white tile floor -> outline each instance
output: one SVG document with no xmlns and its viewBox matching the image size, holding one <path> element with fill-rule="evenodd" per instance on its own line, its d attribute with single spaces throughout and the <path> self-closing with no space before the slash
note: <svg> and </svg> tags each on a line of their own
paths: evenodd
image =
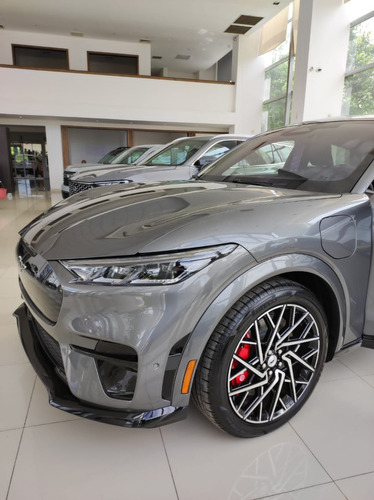
<svg viewBox="0 0 374 500">
<path fill-rule="evenodd" d="M 37 379 L 22 350 L 12 312 L 20 303 L 14 249 L 18 238 L 16 232 L 31 219 L 50 205 L 50 198 L 35 197 L 0 201 L 0 499 L 19 500 L 99 499 L 222 500 L 258 499 L 301 500 L 373 500 L 374 492 L 374 350 L 359 348 L 328 363 L 316 390 L 302 411 L 286 426 L 267 436 L 251 440 L 242 440 L 230 437 L 214 427 L 192 407 L 187 420 L 155 430 L 132 430 L 93 422 L 71 416 L 49 406 L 44 388 Z"/>
</svg>

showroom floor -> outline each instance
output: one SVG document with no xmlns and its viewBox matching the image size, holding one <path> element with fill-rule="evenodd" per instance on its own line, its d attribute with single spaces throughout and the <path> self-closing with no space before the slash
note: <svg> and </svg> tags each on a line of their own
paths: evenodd
<svg viewBox="0 0 374 500">
<path fill-rule="evenodd" d="M 187 500 L 294 499 L 361 500 L 374 498 L 374 350 L 358 348 L 327 364 L 316 390 L 304 408 L 289 424 L 269 435 L 251 440 L 242 440 L 228 436 L 214 427 L 192 407 L 186 421 L 151 430 L 132 430 L 93 422 L 64 413 L 49 406 L 46 393 L 23 353 L 12 313 L 21 301 L 17 283 L 17 269 L 14 251 L 19 229 L 51 204 L 49 197 L 40 192 L 37 196 L 0 200 L 0 500 L 73 500 L 78 499 Z"/>
</svg>

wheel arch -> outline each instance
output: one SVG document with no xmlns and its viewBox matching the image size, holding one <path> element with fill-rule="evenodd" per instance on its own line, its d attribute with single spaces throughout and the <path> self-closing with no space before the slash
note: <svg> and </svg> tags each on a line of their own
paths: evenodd
<svg viewBox="0 0 374 500">
<path fill-rule="evenodd" d="M 328 338 L 329 340 L 326 361 L 330 361 L 333 357 L 339 341 L 342 320 L 339 306 L 336 295 L 329 284 L 319 276 L 305 272 L 287 272 L 278 276 L 299 283 L 314 293 L 321 305 L 325 313 L 328 323 Z M 329 308 L 324 306 L 329 303 Z"/>
<path fill-rule="evenodd" d="M 329 343 L 327 355 L 327 360 L 331 360 L 336 350 L 340 349 L 343 344 L 344 336 L 344 326 L 347 321 L 347 304 L 345 288 L 338 276 L 329 265 L 317 257 L 300 254 L 282 255 L 261 263 L 259 263 L 236 278 L 219 294 L 206 310 L 193 330 L 185 347 L 177 375 L 175 380 L 172 400 L 174 405 L 187 406 L 189 401 L 190 393 L 181 395 L 180 389 L 188 361 L 195 358 L 198 362 L 212 334 L 220 320 L 226 313 L 243 295 L 257 286 L 274 278 L 285 278 L 303 285 L 315 294 L 324 310 L 328 319 L 329 335 Z M 329 309 L 325 305 L 329 303 Z"/>
</svg>

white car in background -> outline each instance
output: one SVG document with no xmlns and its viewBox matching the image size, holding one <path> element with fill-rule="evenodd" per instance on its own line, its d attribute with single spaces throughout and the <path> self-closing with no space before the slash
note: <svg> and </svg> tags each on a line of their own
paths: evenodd
<svg viewBox="0 0 374 500">
<path fill-rule="evenodd" d="M 134 165 L 147 158 L 157 152 L 164 145 L 152 144 L 148 144 L 144 145 L 140 145 L 129 148 L 125 147 L 120 147 L 107 153 L 101 160 L 94 164 L 87 164 L 87 163 L 68 166 L 64 171 L 63 183 L 61 189 L 62 197 L 66 199 L 69 195 L 69 178 L 76 174 L 87 172 L 93 170 L 124 166 L 132 164 Z"/>
<path fill-rule="evenodd" d="M 237 146 L 247 140 L 250 136 L 231 134 L 223 134 L 216 136 L 201 136 L 176 139 L 151 156 L 138 162 L 135 167 L 134 163 L 131 167 L 98 169 L 94 171 L 87 171 L 76 174 L 69 179 L 69 185 L 70 195 L 92 188 L 107 185 L 133 182 L 140 183 L 160 181 L 188 180 L 214 161 L 223 156 Z"/>
</svg>

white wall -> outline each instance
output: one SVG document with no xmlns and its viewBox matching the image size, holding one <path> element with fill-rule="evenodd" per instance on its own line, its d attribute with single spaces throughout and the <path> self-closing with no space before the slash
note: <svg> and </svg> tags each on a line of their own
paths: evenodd
<svg viewBox="0 0 374 500">
<path fill-rule="evenodd" d="M 217 65 L 215 64 L 209 68 L 205 70 L 202 70 L 198 72 L 198 79 L 201 80 L 208 80 L 215 81 L 217 80 L 216 75 L 217 69 Z"/>
<path fill-rule="evenodd" d="M 0 67 L 0 109 L 3 114 L 13 115 L 123 121 L 180 124 L 231 126 L 234 122 L 234 108 L 235 86 L 213 83 L 191 82 L 135 77 L 99 75 L 86 73 L 74 73 Z"/>
<path fill-rule="evenodd" d="M 48 160 L 49 168 L 50 184 L 51 190 L 60 190 L 63 179 L 63 173 L 64 169 L 63 164 L 63 157 L 61 135 L 61 128 L 59 124 L 52 121 L 47 124 L 46 129 L 46 139 L 48 150 Z"/>
<path fill-rule="evenodd" d="M 55 48 L 68 49 L 69 53 L 70 70 L 87 71 L 87 51 L 100 52 L 104 52 L 139 56 L 139 75 L 151 75 L 151 47 L 149 43 L 142 43 L 124 42 L 95 39 L 91 39 L 83 37 L 63 36 L 16 31 L 0 30 L 0 64 L 13 65 L 11 44 L 28 45 Z"/>
<path fill-rule="evenodd" d="M 84 160 L 88 163 L 95 163 L 111 150 L 119 146 L 127 146 L 127 131 L 119 130 L 76 128 L 75 127 L 68 130 L 69 140 L 69 154 L 70 164 L 77 164 Z"/>
<path fill-rule="evenodd" d="M 233 79 L 236 83 L 235 120 L 235 126 L 230 130 L 234 133 L 247 134 L 253 135 L 260 132 L 261 128 L 263 93 L 263 88 L 265 79 L 264 64 L 263 59 L 258 56 L 258 52 L 261 30 L 258 30 L 244 37 L 237 37 L 233 47 L 233 66 L 236 70 L 233 75 Z"/>
<path fill-rule="evenodd" d="M 152 131 L 138 130 L 134 130 L 133 135 L 134 141 L 134 145 L 151 144 L 165 144 L 179 137 L 187 136 L 185 132 L 170 132 L 166 131 L 164 132 Z"/>
<path fill-rule="evenodd" d="M 297 45 L 292 112 L 292 122 L 296 123 L 301 121 L 327 118 L 340 116 L 344 82 L 346 59 L 349 36 L 349 22 L 341 0 L 306 0 L 300 2 L 300 12 Z"/>
</svg>

